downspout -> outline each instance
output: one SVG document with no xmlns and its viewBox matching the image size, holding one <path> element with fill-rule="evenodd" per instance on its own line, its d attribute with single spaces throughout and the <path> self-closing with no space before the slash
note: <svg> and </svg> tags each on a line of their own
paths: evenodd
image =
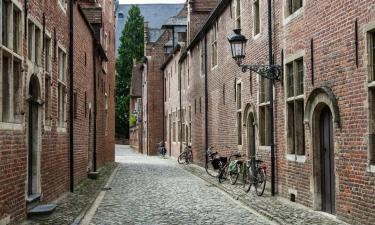
<svg viewBox="0 0 375 225">
<path fill-rule="evenodd" d="M 93 139 L 93 169 L 95 173 L 97 170 L 97 165 L 96 161 L 97 154 L 96 156 L 97 150 L 96 152 L 97 144 L 97 84 L 96 80 L 97 82 L 96 72 L 97 74 L 96 61 L 97 56 L 96 51 L 96 41 L 94 37 L 93 44 L 93 84 L 94 110 L 94 118 L 93 122 L 94 122 L 93 126 L 94 130 L 93 135 L 94 135 Z"/>
<path fill-rule="evenodd" d="M 145 79 L 147 80 L 146 85 L 146 89 L 147 93 L 146 94 L 147 98 L 146 105 L 147 121 L 147 125 L 146 130 L 147 132 L 146 137 L 147 151 L 147 155 L 149 155 L 149 86 L 148 84 L 149 80 L 147 79 L 148 77 Z M 147 71 L 146 76 L 148 76 L 149 71 L 148 60 L 146 63 Z"/>
<path fill-rule="evenodd" d="M 271 145 L 271 193 L 273 197 L 275 194 L 275 168 L 276 162 L 275 155 L 274 124 L 274 114 L 273 109 L 274 105 L 273 90 L 273 80 L 269 78 L 269 87 L 270 105 L 269 109 L 270 121 L 269 127 L 270 131 Z M 269 53 L 269 64 L 272 65 L 274 64 L 273 59 L 272 36 L 272 4 L 271 0 L 268 0 L 268 31 Z"/>
<path fill-rule="evenodd" d="M 27 21 L 28 13 L 28 0 L 25 0 L 24 5 L 25 14 L 24 21 L 25 31 L 27 31 L 28 25 Z M 27 32 L 24 33 L 24 38 L 27 39 Z"/>
<path fill-rule="evenodd" d="M 208 80 L 207 76 L 208 72 L 207 57 L 207 36 L 205 36 L 204 41 L 204 54 L 205 62 L 204 60 L 205 66 L 205 81 L 204 79 L 205 87 L 205 159 L 206 165 L 208 161 L 207 148 L 208 150 Z"/>
<path fill-rule="evenodd" d="M 172 31 L 172 42 L 173 48 L 171 49 L 174 49 L 175 45 L 175 29 L 173 26 Z"/>
<path fill-rule="evenodd" d="M 162 134 L 163 139 L 163 141 L 162 139 L 164 146 L 165 144 L 165 128 L 166 130 L 165 123 L 165 101 L 166 97 L 165 86 L 165 77 L 164 70 L 161 72 L 163 73 L 162 80 L 163 95 L 162 104 L 162 111 L 163 117 L 162 115 L 163 129 L 163 136 Z"/>
<path fill-rule="evenodd" d="M 182 120 L 183 119 L 182 116 L 182 89 L 181 82 L 182 84 L 181 79 L 181 64 L 179 61 L 179 69 L 178 73 L 179 81 L 179 100 L 180 116 L 180 137 L 179 135 L 180 143 L 180 153 L 182 153 L 182 129 L 183 131 L 182 123 L 183 125 Z"/>
<path fill-rule="evenodd" d="M 70 75 L 69 90 L 69 101 L 70 105 L 69 112 L 69 131 L 70 139 L 69 137 L 70 149 L 69 157 L 70 167 L 70 191 L 74 193 L 74 129 L 74 114 L 73 116 L 74 111 L 73 107 L 74 107 L 73 101 L 74 101 L 73 91 L 74 85 L 73 83 L 74 79 L 74 73 L 73 75 L 74 69 L 73 70 L 74 62 L 74 58 L 73 60 L 74 52 L 73 54 L 74 48 L 74 0 L 70 0 L 69 13 L 70 19 L 69 28 L 70 26 L 69 37 L 69 71 Z"/>
</svg>

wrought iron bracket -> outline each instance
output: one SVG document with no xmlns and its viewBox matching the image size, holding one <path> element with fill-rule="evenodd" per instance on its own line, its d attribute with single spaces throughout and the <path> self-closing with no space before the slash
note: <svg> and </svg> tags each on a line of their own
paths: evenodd
<svg viewBox="0 0 375 225">
<path fill-rule="evenodd" d="M 265 78 L 273 80 L 280 81 L 282 80 L 282 67 L 279 65 L 240 65 L 241 68 L 244 73 L 248 71 L 251 71 L 256 73 Z"/>
</svg>

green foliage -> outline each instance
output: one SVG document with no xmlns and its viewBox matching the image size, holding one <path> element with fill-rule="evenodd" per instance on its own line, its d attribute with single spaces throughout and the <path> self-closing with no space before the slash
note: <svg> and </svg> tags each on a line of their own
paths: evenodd
<svg viewBox="0 0 375 225">
<path fill-rule="evenodd" d="M 130 128 L 134 127 L 136 124 L 136 120 L 137 122 L 136 116 L 133 114 L 131 114 L 130 117 Z"/>
<path fill-rule="evenodd" d="M 125 24 L 120 41 L 120 46 L 118 50 L 118 57 L 116 61 L 116 69 L 117 73 L 116 82 L 116 134 L 124 134 L 127 139 L 129 135 L 129 109 L 130 91 L 133 63 L 133 59 L 140 60 L 144 54 L 144 19 L 141 15 L 139 7 L 135 5 L 133 5 L 129 12 L 127 23 Z"/>
</svg>

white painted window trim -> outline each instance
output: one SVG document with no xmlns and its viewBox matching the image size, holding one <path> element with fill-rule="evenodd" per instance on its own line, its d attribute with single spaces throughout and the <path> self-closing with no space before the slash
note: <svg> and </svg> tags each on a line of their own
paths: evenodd
<svg viewBox="0 0 375 225">
<path fill-rule="evenodd" d="M 0 122 L 0 130 L 4 130 L 17 131 L 22 131 L 23 129 L 23 125 L 19 123 L 14 123 Z"/>
<path fill-rule="evenodd" d="M 257 0 L 258 1 L 259 13 L 259 33 L 255 34 L 255 14 L 254 7 L 256 0 L 254 0 L 252 2 L 252 8 L 253 22 L 253 26 L 252 33 L 253 39 L 257 39 L 261 36 L 262 28 L 262 16 L 261 18 L 262 13 L 261 0 Z"/>
<path fill-rule="evenodd" d="M 64 13 L 65 15 L 67 11 L 67 4 L 66 0 L 65 1 L 65 7 L 63 4 L 61 1 L 62 0 L 57 0 L 58 4 L 60 8 Z"/>
</svg>

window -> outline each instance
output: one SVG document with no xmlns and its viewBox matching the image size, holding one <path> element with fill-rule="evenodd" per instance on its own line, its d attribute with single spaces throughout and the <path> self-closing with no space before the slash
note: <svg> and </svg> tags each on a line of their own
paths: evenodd
<svg viewBox="0 0 375 225">
<path fill-rule="evenodd" d="M 119 20 L 120 19 L 123 19 L 124 17 L 124 15 L 121 11 L 118 15 Z"/>
<path fill-rule="evenodd" d="M 177 118 L 177 124 L 178 132 L 177 130 L 178 138 L 178 142 L 181 142 L 182 141 L 181 126 L 181 119 L 182 121 L 181 116 L 181 109 L 180 109 L 176 112 L 178 113 Z"/>
<path fill-rule="evenodd" d="M 22 69 L 22 57 L 19 55 L 21 50 L 21 43 L 22 39 L 21 34 L 21 11 L 11 0 L 1 0 L 0 4 L 2 13 L 1 18 L 1 25 L 0 29 L 1 33 L 0 44 L 0 122 L 13 123 L 21 123 L 22 119 L 21 111 L 22 103 L 22 82 L 23 78 Z"/>
<path fill-rule="evenodd" d="M 235 26 L 237 28 L 241 28 L 241 0 L 235 0 Z"/>
<path fill-rule="evenodd" d="M 305 155 L 305 149 L 304 126 L 303 122 L 304 114 L 304 84 L 303 86 L 304 78 L 304 72 L 303 59 L 301 58 L 286 64 L 287 100 L 286 104 L 287 120 L 287 150 L 288 154 Z"/>
<path fill-rule="evenodd" d="M 37 26 L 30 20 L 29 19 L 28 26 L 28 59 L 37 65 L 41 66 L 42 44 L 41 42 L 42 38 L 42 34 L 41 29 Z"/>
<path fill-rule="evenodd" d="M 237 127 L 238 141 L 238 145 L 242 145 L 242 85 L 241 83 L 237 83 L 236 89 L 236 93 L 237 117 Z"/>
<path fill-rule="evenodd" d="M 303 0 L 287 0 L 286 4 L 288 5 L 286 5 L 287 11 L 286 16 L 288 16 L 292 14 L 302 7 L 303 5 Z"/>
<path fill-rule="evenodd" d="M 269 146 L 271 141 L 270 140 L 269 119 L 269 103 L 270 105 L 269 91 L 270 83 L 268 79 L 261 77 L 259 79 L 260 84 L 259 93 L 259 127 L 260 145 L 263 146 Z"/>
<path fill-rule="evenodd" d="M 217 65 L 218 61 L 218 54 L 217 43 L 217 39 L 218 23 L 216 22 L 213 27 L 211 33 L 211 38 L 212 42 L 211 47 L 211 57 L 212 65 L 210 66 L 215 67 Z"/>
<path fill-rule="evenodd" d="M 254 36 L 260 33 L 260 13 L 259 4 L 259 0 L 255 0 L 257 1 L 254 1 L 253 6 L 254 23 Z"/>
<path fill-rule="evenodd" d="M 51 111 L 50 107 L 51 101 L 51 78 L 47 73 L 45 76 L 45 105 L 44 103 L 45 111 L 45 125 L 50 126 L 51 124 Z"/>
<path fill-rule="evenodd" d="M 200 53 L 200 72 L 201 76 L 204 76 L 205 74 L 205 53 L 204 46 L 203 42 L 201 42 L 199 47 Z"/>
<path fill-rule="evenodd" d="M 191 111 L 191 106 L 189 106 L 189 116 L 188 120 L 189 124 L 189 135 L 188 139 L 191 144 L 191 118 L 192 120 Z"/>
<path fill-rule="evenodd" d="M 59 48 L 58 51 L 58 102 L 58 126 L 61 127 L 66 127 L 66 54 L 63 50 Z"/>
<path fill-rule="evenodd" d="M 367 39 L 368 61 L 368 76 L 369 86 L 368 84 L 369 90 L 369 164 L 371 165 L 375 165 L 375 110 L 375 84 L 374 86 L 375 80 L 375 30 L 374 30 L 367 32 Z"/>
<path fill-rule="evenodd" d="M 45 45 L 44 52 L 45 50 L 44 57 L 44 66 L 45 72 L 50 74 L 51 72 L 51 38 L 47 36 L 46 35 L 44 42 L 45 40 Z"/>
</svg>

